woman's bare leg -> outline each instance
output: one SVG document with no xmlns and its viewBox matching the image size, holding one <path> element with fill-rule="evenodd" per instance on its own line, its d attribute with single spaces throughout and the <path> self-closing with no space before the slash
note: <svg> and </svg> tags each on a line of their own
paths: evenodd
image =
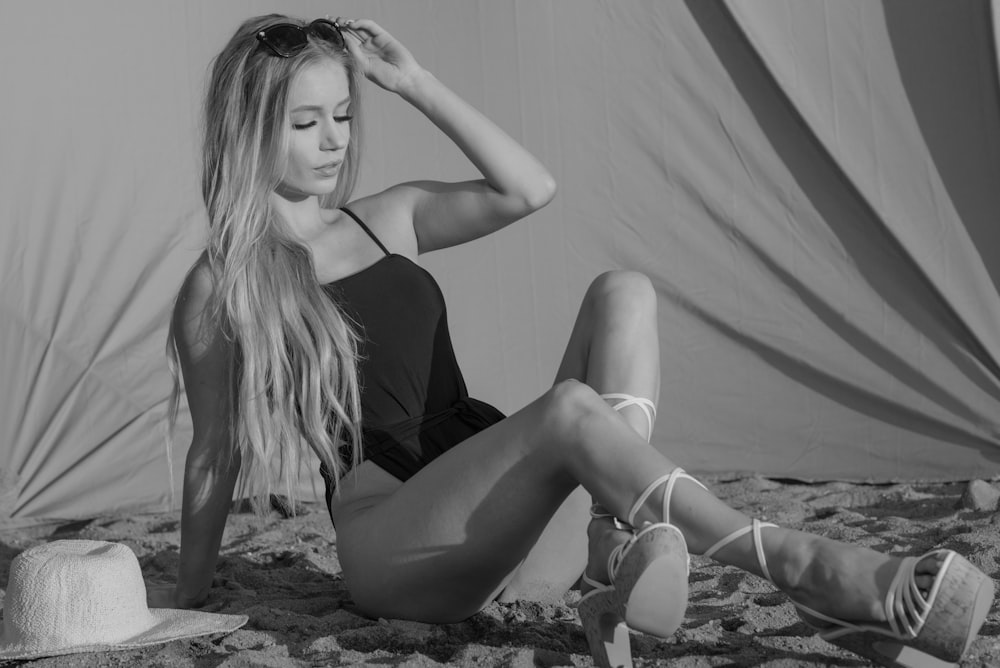
<svg viewBox="0 0 1000 668">
<path fill-rule="evenodd" d="M 626 516 L 638 494 L 658 475 L 676 466 L 650 446 L 586 385 L 566 380 L 525 408 L 442 455 L 395 491 L 374 503 L 348 501 L 334 509 L 340 560 L 349 589 L 360 607 L 373 615 L 450 623 L 470 616 L 487 604 L 530 550 L 568 494 L 580 484 L 615 515 Z M 796 600 L 829 615 L 860 622 L 881 620 L 881 603 L 898 561 L 867 549 L 853 547 L 786 529 L 767 529 L 763 546 L 776 584 Z M 675 493 L 671 516 L 695 552 L 751 521 L 696 485 L 682 480 Z M 720 552 L 719 560 L 759 574 L 753 544 L 742 538 Z M 921 565 L 925 587 L 938 565 L 926 559 Z M 652 501 L 639 519 L 659 520 Z"/>
<path fill-rule="evenodd" d="M 657 404 L 660 389 L 659 362 L 659 346 L 655 291 L 648 278 L 638 272 L 614 271 L 600 275 L 591 285 L 586 294 L 556 377 L 556 382 L 572 378 L 583 381 L 599 393 L 624 393 L 646 398 Z M 649 426 L 645 413 L 637 405 L 622 409 L 620 414 L 644 439 L 649 440 Z"/>
<path fill-rule="evenodd" d="M 445 622 L 467 618 L 488 603 L 524 560 L 569 494 L 581 484 L 617 509 L 629 505 L 652 470 L 669 470 L 672 466 L 619 418 L 588 386 L 568 380 L 555 386 L 538 400 L 440 456 L 392 493 L 372 499 L 347 499 L 334 506 L 340 560 L 350 591 L 360 607 L 374 615 Z"/>
<path fill-rule="evenodd" d="M 657 405 L 659 393 L 659 337 L 656 316 L 656 294 L 647 277 L 636 272 L 610 272 L 597 278 L 588 290 L 556 379 L 579 378 L 600 393 L 624 393 L 647 398 Z M 867 566 L 870 577 L 868 586 L 884 589 L 895 572 L 896 560 L 869 550 L 844 549 L 843 544 L 798 532 L 787 532 L 778 567 L 785 590 L 797 594 L 797 601 L 811 607 L 828 608 L 823 590 L 800 585 L 802 580 L 837 581 L 837 573 L 856 574 L 855 561 L 860 560 Z M 590 539 L 592 578 L 604 580 L 603 565 L 610 550 L 625 539 L 609 522 L 595 522 L 589 527 Z M 717 558 L 759 574 L 759 565 L 749 535 L 731 548 L 721 550 Z M 620 415 L 641 435 L 651 437 L 648 419 L 638 406 L 624 408 Z M 921 563 L 924 575 L 917 579 L 921 587 L 929 587 L 937 570 L 936 563 Z M 716 529 L 708 533 L 708 542 L 692 545 L 692 551 L 701 552 L 723 536 Z M 661 520 L 659 506 L 654 500 L 643 514 L 647 521 Z M 699 502 L 686 510 L 674 507 L 677 519 L 695 513 Z M 696 498 L 706 495 L 696 484 L 682 481 Z M 856 618 L 857 611 L 849 604 L 841 613 Z M 880 601 L 875 600 L 876 620 L 882 617 Z M 550 554 L 553 562 L 564 556 L 554 549 Z M 695 536 L 699 532 L 690 525 L 684 535 Z M 662 489 L 652 497 L 659 501 Z M 730 514 L 727 524 L 736 518 Z M 678 495 L 676 503 L 684 503 Z"/>
<path fill-rule="evenodd" d="M 599 393 L 622 393 L 645 398 L 657 404 L 660 386 L 658 333 L 655 290 L 646 276 L 636 272 L 614 271 L 602 274 L 592 282 L 584 298 L 555 379 L 556 383 L 569 379 L 581 380 Z M 616 545 L 627 540 L 630 534 L 617 530 L 611 521 L 590 523 L 589 508 L 593 501 L 584 489 L 578 488 L 567 498 L 500 596 L 500 600 L 530 599 L 537 600 L 559 597 L 577 581 L 586 564 L 591 564 L 590 578 L 607 582 L 605 567 L 607 556 Z M 619 415 L 647 441 L 651 435 L 650 422 L 642 408 L 634 405 L 621 409 Z"/>
</svg>

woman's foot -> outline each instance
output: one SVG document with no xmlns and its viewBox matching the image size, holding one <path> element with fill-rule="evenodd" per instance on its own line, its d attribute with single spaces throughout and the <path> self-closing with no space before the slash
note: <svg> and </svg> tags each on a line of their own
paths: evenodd
<svg viewBox="0 0 1000 668">
<path fill-rule="evenodd" d="M 766 529 L 763 539 L 774 584 L 799 605 L 846 622 L 879 624 L 887 622 L 885 606 L 886 596 L 901 565 L 901 560 L 867 548 L 848 545 L 837 541 L 792 530 Z M 915 567 L 915 583 L 926 601 L 944 557 L 940 552 L 923 557 Z"/>
<path fill-rule="evenodd" d="M 616 521 L 613 517 L 594 517 L 587 526 L 588 540 L 588 559 L 585 574 L 586 579 L 582 581 L 580 586 L 581 594 L 585 594 L 594 589 L 594 585 L 589 584 L 587 580 L 606 585 L 611 584 L 608 569 L 609 557 L 615 549 L 629 541 L 633 535 L 632 531 Z"/>
</svg>

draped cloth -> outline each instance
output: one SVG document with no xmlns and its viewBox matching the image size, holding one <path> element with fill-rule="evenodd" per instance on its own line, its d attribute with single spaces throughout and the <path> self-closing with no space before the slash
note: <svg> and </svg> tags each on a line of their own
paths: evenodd
<svg viewBox="0 0 1000 668">
<path fill-rule="evenodd" d="M 424 258 L 447 297 L 454 344 L 471 392 L 510 414 L 550 386 L 587 284 L 600 272 L 625 268 L 647 273 L 658 291 L 662 385 L 653 444 L 689 470 L 828 480 L 955 480 L 1000 473 L 1000 261 L 1000 78 L 997 73 L 997 7 L 988 1 L 884 0 L 656 0 L 431 0 L 405 2 L 338 2 L 337 14 L 375 18 L 409 47 L 424 65 L 528 147 L 551 169 L 560 187 L 555 202 L 529 218 L 481 241 Z M 173 296 L 204 241 L 206 222 L 198 188 L 199 107 L 208 62 L 250 10 L 243 1 L 104 2 L 13 0 L 0 7 L 6 34 L 0 45 L 0 448 L 0 518 L 83 517 L 102 512 L 164 509 L 176 504 L 191 422 L 183 411 L 169 461 L 165 441 L 166 401 L 171 384 L 163 348 Z M 414 178 L 465 179 L 477 176 L 460 151 L 397 97 L 366 87 L 366 155 L 358 195 Z M 273 2 L 267 8 L 311 18 L 330 12 L 325 2 Z M 301 493 L 318 482 L 305 476 Z"/>
</svg>

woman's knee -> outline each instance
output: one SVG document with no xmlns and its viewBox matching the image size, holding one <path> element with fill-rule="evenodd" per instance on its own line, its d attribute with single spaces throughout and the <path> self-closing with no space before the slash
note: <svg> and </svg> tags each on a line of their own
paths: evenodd
<svg viewBox="0 0 1000 668">
<path fill-rule="evenodd" d="M 626 270 L 612 270 L 599 275 L 591 284 L 586 297 L 592 307 L 609 315 L 615 315 L 616 317 L 646 314 L 655 314 L 657 299 L 655 289 L 649 278 L 643 273 Z"/>
<path fill-rule="evenodd" d="M 605 409 L 606 405 L 600 397 L 589 385 L 573 379 L 557 382 L 541 399 L 542 416 L 537 435 L 538 444 L 557 447 L 576 446 L 581 442 L 580 431 L 588 416 L 599 410 Z"/>
</svg>

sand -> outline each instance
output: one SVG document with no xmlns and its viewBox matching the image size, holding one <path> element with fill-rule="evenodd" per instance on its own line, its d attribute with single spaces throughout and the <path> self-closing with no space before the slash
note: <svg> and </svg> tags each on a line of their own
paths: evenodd
<svg viewBox="0 0 1000 668">
<path fill-rule="evenodd" d="M 593 666 L 572 602 L 579 598 L 575 591 L 556 603 L 496 603 L 461 624 L 441 625 L 370 619 L 358 614 L 339 574 L 336 538 L 324 506 L 302 503 L 299 516 L 286 518 L 276 511 L 261 524 L 245 511 L 230 515 L 217 578 L 207 610 L 248 614 L 250 623 L 234 633 L 173 642 L 141 650 L 70 655 L 27 662 L 31 666 L 183 666 L 226 667 L 263 666 Z M 999 485 L 979 487 L 987 492 L 986 509 L 976 510 L 965 483 L 937 484 L 858 485 L 838 483 L 812 485 L 759 478 L 707 479 L 714 492 L 748 514 L 776 523 L 902 555 L 915 555 L 936 547 L 954 548 L 994 578 L 998 575 L 1000 516 L 989 496 Z M 760 578 L 695 557 L 692 562 L 690 601 L 684 626 L 667 641 L 633 633 L 632 643 L 636 666 L 866 666 L 869 662 L 815 638 L 785 598 Z M 56 538 L 81 538 L 122 542 L 136 551 L 148 582 L 165 581 L 175 573 L 179 542 L 179 512 L 45 524 L 0 532 L 0 582 L 6 583 L 11 559 L 23 549 Z M 1000 612 L 995 604 L 979 636 L 960 666 L 1000 666 Z"/>
</svg>

